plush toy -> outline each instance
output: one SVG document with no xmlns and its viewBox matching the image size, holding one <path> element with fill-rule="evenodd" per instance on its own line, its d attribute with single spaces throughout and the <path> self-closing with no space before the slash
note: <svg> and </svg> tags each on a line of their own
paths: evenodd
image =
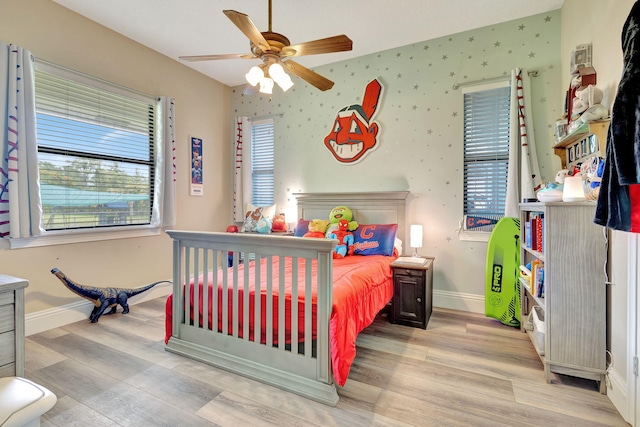
<svg viewBox="0 0 640 427">
<path fill-rule="evenodd" d="M 272 223 L 271 219 L 265 217 L 261 217 L 258 221 L 256 226 L 256 230 L 258 233 L 265 234 L 270 233 L 272 228 Z"/>
<path fill-rule="evenodd" d="M 283 214 L 278 214 L 274 216 L 272 224 L 272 231 L 277 232 L 283 232 L 287 231 L 288 228 L 287 223 L 285 219 L 285 215 Z"/>
<path fill-rule="evenodd" d="M 314 219 L 309 221 L 308 229 L 307 233 L 302 236 L 308 238 L 325 238 L 325 234 L 330 221 L 327 220 L 319 219 Z"/>
<path fill-rule="evenodd" d="M 334 249 L 333 258 L 343 258 L 348 255 L 352 255 L 354 249 L 353 245 L 354 241 L 354 237 L 352 233 L 348 230 L 349 222 L 345 219 L 340 219 L 338 222 L 338 229 L 330 233 L 327 237 L 333 239 L 337 239 L 338 243 Z"/>
<path fill-rule="evenodd" d="M 351 210 L 346 206 L 338 206 L 333 208 L 329 216 L 329 226 L 327 230 L 327 235 L 339 229 L 338 224 L 339 220 L 344 219 L 348 222 L 348 231 L 353 231 L 358 228 L 358 223 L 355 221 L 353 221 L 353 214 Z"/>
</svg>

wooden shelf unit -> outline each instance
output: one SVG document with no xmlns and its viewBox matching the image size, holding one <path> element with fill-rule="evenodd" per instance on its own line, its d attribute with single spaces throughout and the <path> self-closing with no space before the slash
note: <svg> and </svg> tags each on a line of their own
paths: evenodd
<svg viewBox="0 0 640 427">
<path fill-rule="evenodd" d="M 610 120 L 608 119 L 583 124 L 565 137 L 560 140 L 553 146 L 555 154 L 561 158 L 562 169 L 570 169 L 575 165 L 582 162 L 596 155 L 604 157 L 606 152 L 606 146 L 607 136 Z"/>
<path fill-rule="evenodd" d="M 526 333 L 525 320 L 534 305 L 540 306 L 544 313 L 545 332 L 544 339 L 544 351 L 537 351 L 544 366 L 546 381 L 551 383 L 551 372 L 593 380 L 597 382 L 601 393 L 606 394 L 606 369 L 607 357 L 606 350 L 607 297 L 604 270 L 606 260 L 605 237 L 603 228 L 593 222 L 595 202 L 520 203 L 521 236 L 524 236 L 525 224 L 534 212 L 543 215 L 543 252 L 533 250 L 521 241 L 521 264 L 525 265 L 535 260 L 544 261 L 544 296 L 534 296 L 526 280 L 520 280 L 522 320 L 521 329 Z"/>
</svg>

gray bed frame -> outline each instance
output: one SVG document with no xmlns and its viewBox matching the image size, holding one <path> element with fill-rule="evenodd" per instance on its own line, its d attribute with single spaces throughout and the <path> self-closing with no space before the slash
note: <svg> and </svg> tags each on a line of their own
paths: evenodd
<svg viewBox="0 0 640 427">
<path fill-rule="evenodd" d="M 337 405 L 338 395 L 332 376 L 330 351 L 329 322 L 332 304 L 332 252 L 335 240 L 296 238 L 273 234 L 263 235 L 236 233 L 202 232 L 171 230 L 167 234 L 173 239 L 173 306 L 172 334 L 166 346 L 166 350 L 231 371 L 329 405 Z M 306 219 L 328 219 L 330 210 L 339 205 L 346 205 L 353 211 L 355 220 L 362 224 L 398 223 L 397 236 L 406 242 L 406 191 L 390 192 L 327 193 L 297 193 L 298 217 Z M 292 336 L 302 333 L 305 338 L 299 348 L 284 345 L 284 311 L 274 312 L 271 295 L 285 285 L 273 279 L 271 264 L 277 258 L 282 265 L 288 257 L 294 261 L 293 277 L 298 277 L 297 260 L 317 260 L 317 275 L 312 275 L 310 267 L 305 267 L 304 280 L 293 293 L 304 293 L 306 301 L 310 301 L 314 283 L 317 288 L 317 332 L 315 342 L 311 338 L 311 304 L 305 304 L 305 331 L 297 331 L 297 325 L 292 324 Z M 238 330 L 237 310 L 233 309 L 233 325 L 230 331 L 224 321 L 221 333 L 217 329 L 218 314 L 227 319 L 229 302 L 236 308 L 240 291 L 250 278 L 238 269 L 240 259 L 266 259 L 266 268 L 260 268 L 256 262 L 255 274 L 266 279 L 266 329 L 271 331 L 273 315 L 279 319 L 278 344 L 267 334 L 266 343 L 249 339 L 249 310 L 244 310 L 242 335 Z M 227 255 L 233 251 L 234 268 L 223 269 L 222 283 L 218 283 L 217 276 L 205 285 L 222 288 L 222 313 L 218 313 L 218 293 L 212 292 L 213 330 L 208 327 L 207 314 L 197 314 L 193 322 L 189 320 L 192 308 L 200 306 L 199 293 L 195 291 L 193 307 L 185 296 L 184 283 L 188 283 L 192 278 L 227 265 Z M 255 304 L 255 319 L 261 319 L 260 304 Z M 204 291 L 202 305 L 208 307 L 208 294 Z M 292 304 L 292 318 L 297 318 L 297 304 Z M 244 307 L 249 307 L 249 294 L 244 293 Z M 278 307 L 284 308 L 284 297 L 279 297 Z M 227 300 L 228 291 L 232 294 L 231 301 Z M 259 320 L 254 329 L 260 330 Z M 291 297 L 297 301 L 297 294 Z"/>
</svg>

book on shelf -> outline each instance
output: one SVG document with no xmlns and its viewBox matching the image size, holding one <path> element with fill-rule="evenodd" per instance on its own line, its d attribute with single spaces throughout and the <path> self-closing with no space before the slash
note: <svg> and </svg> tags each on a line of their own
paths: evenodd
<svg viewBox="0 0 640 427">
<path fill-rule="evenodd" d="M 427 259 L 422 257 L 406 256 L 401 256 L 396 259 L 395 263 L 396 263 L 421 266 L 426 264 Z"/>
</svg>

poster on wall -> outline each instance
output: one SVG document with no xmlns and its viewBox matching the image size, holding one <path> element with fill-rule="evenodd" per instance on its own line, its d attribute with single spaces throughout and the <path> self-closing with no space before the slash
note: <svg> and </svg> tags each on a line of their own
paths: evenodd
<svg viewBox="0 0 640 427">
<path fill-rule="evenodd" d="M 191 157 L 191 174 L 190 195 L 195 196 L 202 196 L 203 194 L 202 147 L 202 139 L 194 137 L 190 137 Z"/>
<path fill-rule="evenodd" d="M 367 154 L 375 149 L 378 145 L 378 136 L 380 125 L 374 119 L 382 97 L 383 87 L 379 79 L 373 79 L 366 86 L 361 104 L 355 104 L 345 107 L 338 111 L 331 130 L 324 140 L 324 144 L 338 162 L 349 165 L 358 163 Z"/>
</svg>

